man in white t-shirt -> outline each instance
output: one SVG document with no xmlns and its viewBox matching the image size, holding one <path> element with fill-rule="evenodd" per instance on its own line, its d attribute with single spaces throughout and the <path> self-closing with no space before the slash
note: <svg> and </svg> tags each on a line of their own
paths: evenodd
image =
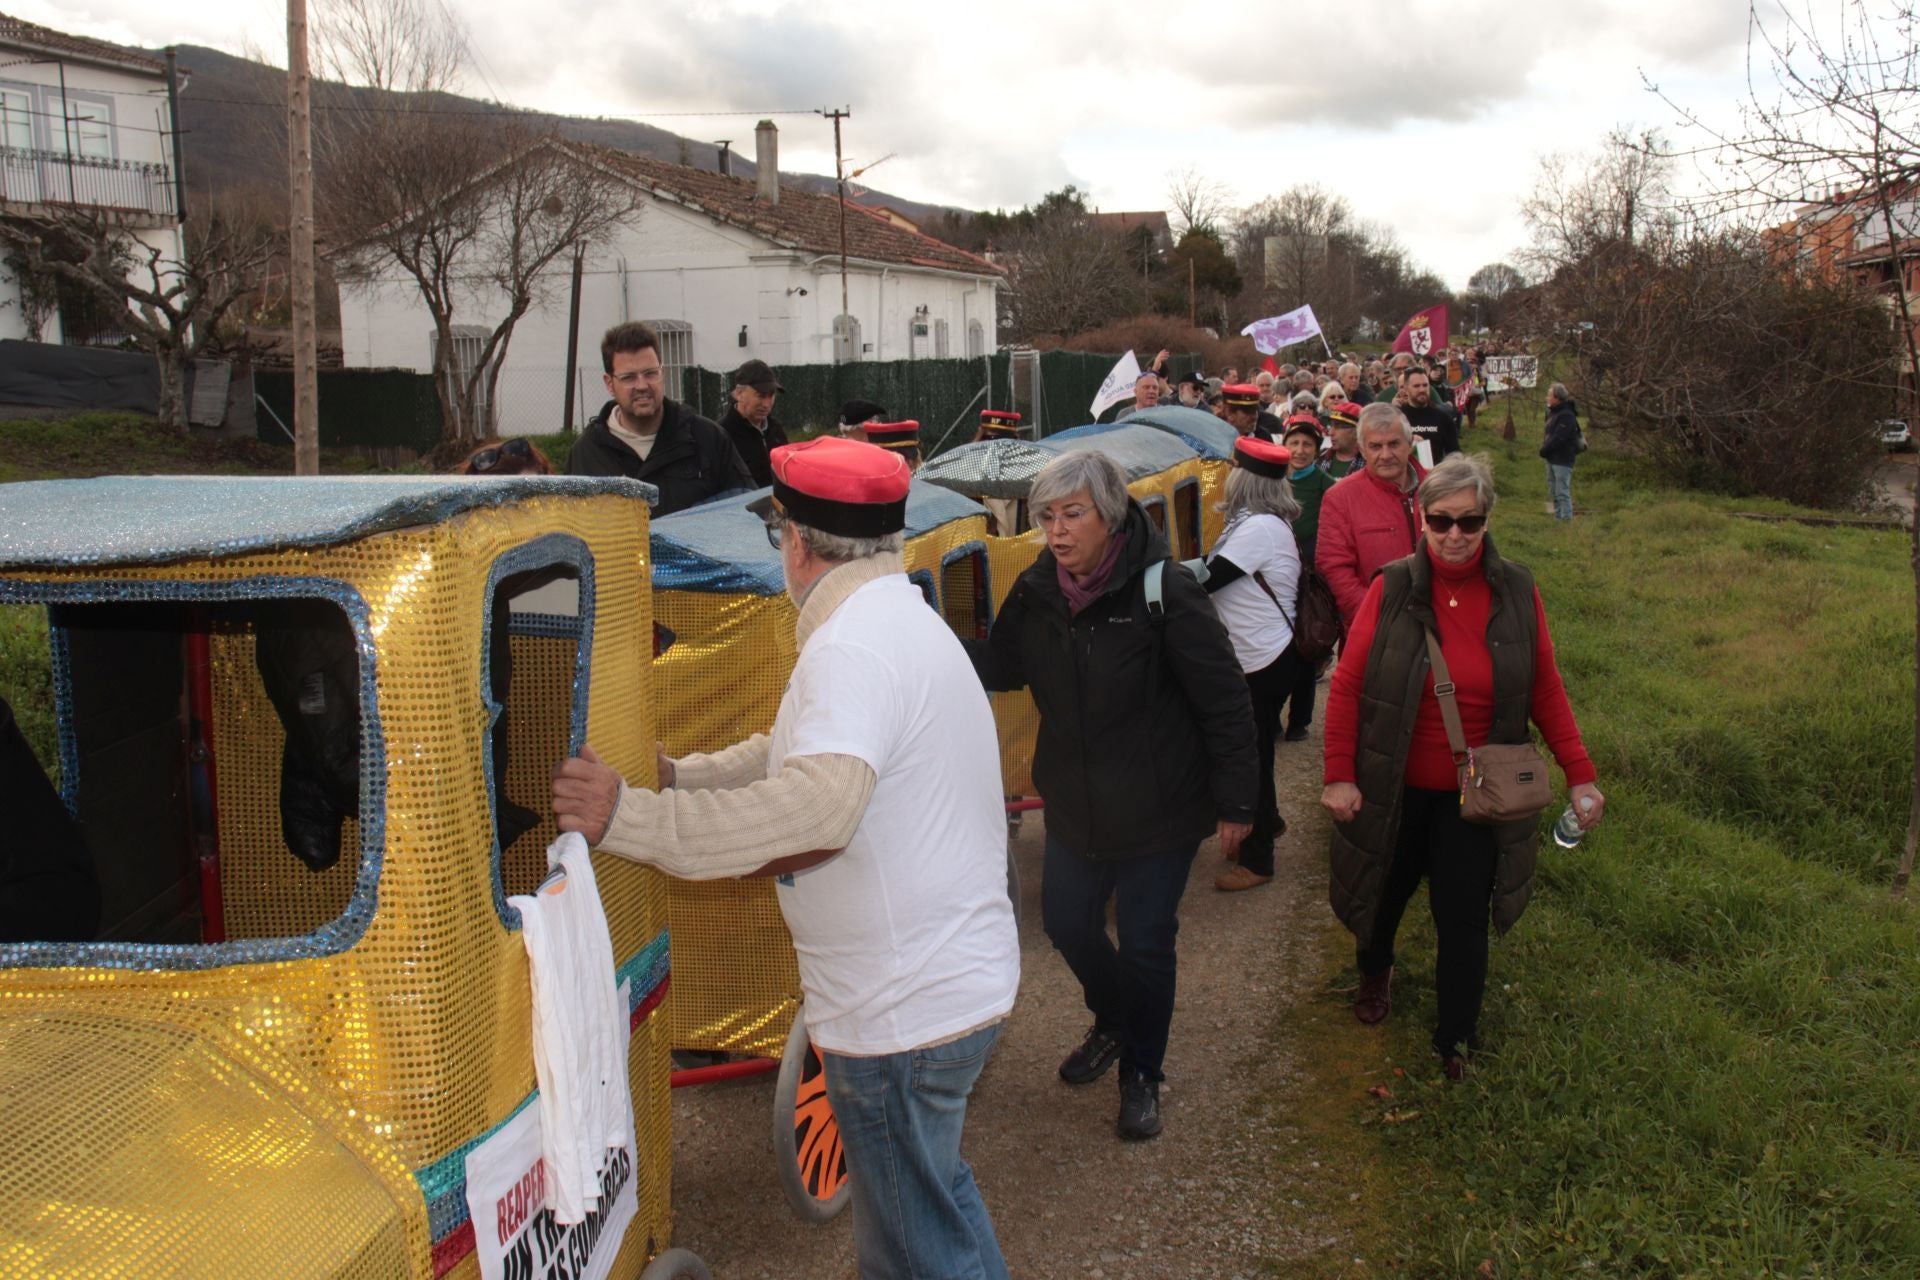
<svg viewBox="0 0 1920 1280">
<path fill-rule="evenodd" d="M 868 443 L 824 437 L 772 450 L 773 494 L 756 502 L 780 551 L 789 593 L 799 606 L 798 658 L 772 730 L 714 754 L 661 760 L 661 792 L 631 788 L 589 748 L 555 768 L 554 804 L 562 830 L 582 832 L 595 846 L 689 879 L 772 874 L 798 957 L 807 1030 L 822 1056 L 826 1085 L 846 1153 L 862 1277 L 1007 1276 L 988 1214 L 960 1149 L 966 1098 L 1015 999 L 1019 949 L 1008 893 L 997 735 L 989 704 L 957 639 L 904 574 L 900 553 L 910 473 L 898 455 Z"/>
</svg>

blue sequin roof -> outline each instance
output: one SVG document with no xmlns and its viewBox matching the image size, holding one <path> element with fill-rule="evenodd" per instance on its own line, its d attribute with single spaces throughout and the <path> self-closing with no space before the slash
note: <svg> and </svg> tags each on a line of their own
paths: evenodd
<svg viewBox="0 0 1920 1280">
<path fill-rule="evenodd" d="M 0 485 L 0 570 L 119 565 L 210 558 L 291 547 L 329 545 L 395 529 L 437 523 L 466 510 L 504 505 L 544 494 L 615 494 L 650 503 L 657 497 L 652 485 L 624 478 L 527 475 L 506 477 L 411 476 L 325 477 L 234 477 L 156 476 L 22 482 Z"/>
<path fill-rule="evenodd" d="M 1126 427 L 1141 425 L 1165 431 L 1179 437 L 1203 457 L 1223 460 L 1231 458 L 1237 433 L 1231 425 L 1207 411 L 1181 405 L 1160 405 L 1148 410 L 1138 410 L 1116 425 Z"/>
<path fill-rule="evenodd" d="M 1120 464 L 1131 482 L 1194 459 L 1199 452 L 1176 435 L 1155 427 L 1134 425 L 1130 420 L 1118 423 L 1082 426 L 1048 436 L 1041 443 L 1043 447 L 1063 452 L 1080 449 L 1092 449 L 1107 455 Z"/>
<path fill-rule="evenodd" d="M 763 520 L 745 508 L 748 502 L 771 491 L 763 488 L 751 494 L 736 494 L 659 518 L 651 524 L 652 582 L 655 588 L 727 594 L 778 595 L 786 590 L 780 554 L 768 544 Z M 985 513 L 983 507 L 955 493 L 915 479 L 908 495 L 905 534 L 910 539 L 950 522 Z"/>
</svg>

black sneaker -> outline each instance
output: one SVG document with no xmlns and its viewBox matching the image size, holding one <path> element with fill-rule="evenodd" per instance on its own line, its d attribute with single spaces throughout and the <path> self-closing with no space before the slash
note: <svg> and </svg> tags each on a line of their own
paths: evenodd
<svg viewBox="0 0 1920 1280">
<path fill-rule="evenodd" d="M 1096 1027 L 1090 1029 L 1082 1043 L 1063 1060 L 1058 1070 L 1059 1077 L 1068 1084 L 1078 1085 L 1090 1083 L 1104 1075 L 1118 1058 L 1121 1047 L 1118 1041 L 1102 1032 Z"/>
<path fill-rule="evenodd" d="M 1284 740 L 1288 742 L 1301 742 L 1309 739 L 1309 729 L 1305 727 L 1295 727 L 1287 729 L 1284 735 Z"/>
<path fill-rule="evenodd" d="M 1137 1076 L 1121 1080 L 1121 1102 L 1116 1128 L 1117 1135 L 1123 1140 L 1136 1141 L 1156 1137 L 1162 1130 L 1157 1083 Z"/>
</svg>

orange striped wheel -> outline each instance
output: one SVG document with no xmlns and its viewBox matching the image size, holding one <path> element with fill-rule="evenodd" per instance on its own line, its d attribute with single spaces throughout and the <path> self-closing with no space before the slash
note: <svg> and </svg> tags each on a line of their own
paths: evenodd
<svg viewBox="0 0 1920 1280">
<path fill-rule="evenodd" d="M 779 1176 L 793 1209 L 803 1220 L 816 1223 L 828 1221 L 845 1207 L 850 1194 L 845 1156 L 838 1127 L 827 1097 L 822 1062 L 807 1036 L 803 1017 L 797 1012 L 784 1049 L 776 1086 L 773 1122 L 773 1138 Z"/>
</svg>

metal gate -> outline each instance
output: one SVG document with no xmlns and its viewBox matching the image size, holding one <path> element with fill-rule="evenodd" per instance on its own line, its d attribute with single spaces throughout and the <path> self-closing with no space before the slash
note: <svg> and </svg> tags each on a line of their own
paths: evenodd
<svg viewBox="0 0 1920 1280">
<path fill-rule="evenodd" d="M 451 329 L 452 350 L 445 376 L 450 384 L 444 398 L 446 403 L 458 403 L 457 389 L 473 376 L 491 331 L 484 326 L 455 324 Z M 470 417 L 461 426 L 468 439 L 483 439 L 494 435 L 494 407 L 486 378 L 482 375 L 477 387 Z M 437 331 L 430 335 L 430 352 L 437 366 L 440 342 Z"/>
</svg>

